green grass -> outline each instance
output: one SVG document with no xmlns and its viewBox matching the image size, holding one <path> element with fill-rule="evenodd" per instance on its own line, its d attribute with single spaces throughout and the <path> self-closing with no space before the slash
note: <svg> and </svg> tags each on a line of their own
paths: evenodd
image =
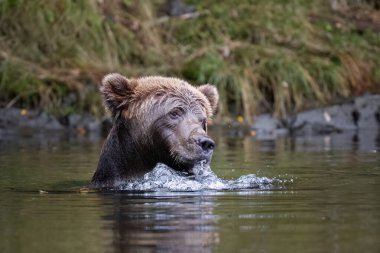
<svg viewBox="0 0 380 253">
<path fill-rule="evenodd" d="M 322 105 L 370 91 L 379 92 L 380 80 L 380 34 L 372 29 L 370 24 L 364 31 L 357 31 L 353 20 L 332 11 L 327 0 L 310 1 L 304 0 L 259 0 L 231 1 L 199 0 L 185 1 L 198 9 L 199 16 L 195 18 L 161 18 L 158 14 L 164 0 L 146 1 L 118 0 L 104 1 L 102 5 L 95 1 L 5 0 L 0 2 L 0 106 L 12 106 L 42 108 L 59 115 L 82 111 L 88 111 L 99 116 L 103 114 L 100 97 L 97 91 L 97 84 L 105 73 L 118 71 L 130 76 L 137 76 L 157 74 L 182 77 L 196 84 L 211 83 L 216 85 L 221 95 L 219 115 L 224 116 L 243 115 L 248 122 L 253 114 L 269 111 L 280 117 L 311 107 Z M 351 1 L 357 5 L 344 13 L 369 13 L 379 16 L 366 1 Z"/>
</svg>

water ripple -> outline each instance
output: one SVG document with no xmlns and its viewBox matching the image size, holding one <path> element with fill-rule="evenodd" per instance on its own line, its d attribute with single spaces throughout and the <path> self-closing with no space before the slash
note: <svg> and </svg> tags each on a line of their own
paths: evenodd
<svg viewBox="0 0 380 253">
<path fill-rule="evenodd" d="M 203 162 L 201 162 L 193 168 L 193 175 L 188 175 L 184 173 L 176 171 L 163 164 L 159 164 L 149 173 L 145 174 L 143 178 L 129 181 L 119 187 L 117 190 L 142 191 L 189 191 L 212 190 L 224 190 L 247 189 L 262 189 L 271 187 L 276 179 L 272 179 L 265 177 L 258 177 L 254 174 L 244 175 L 235 180 L 228 180 L 217 177 L 210 167 L 210 166 Z"/>
</svg>

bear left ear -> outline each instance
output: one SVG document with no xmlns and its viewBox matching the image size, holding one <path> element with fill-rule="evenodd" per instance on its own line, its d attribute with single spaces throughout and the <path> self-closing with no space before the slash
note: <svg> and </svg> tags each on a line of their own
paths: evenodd
<svg viewBox="0 0 380 253">
<path fill-rule="evenodd" d="M 131 96 L 135 87 L 137 86 L 137 82 L 132 80 L 128 80 L 125 76 L 117 73 L 113 73 L 105 76 L 102 81 L 100 89 L 103 95 L 105 104 L 114 116 L 117 111 L 127 104 L 128 100 Z"/>
<path fill-rule="evenodd" d="M 215 111 L 216 111 L 219 99 L 219 94 L 215 86 L 209 84 L 205 84 L 198 87 L 198 90 L 204 94 L 209 101 L 212 109 L 212 112 L 215 113 Z"/>
</svg>

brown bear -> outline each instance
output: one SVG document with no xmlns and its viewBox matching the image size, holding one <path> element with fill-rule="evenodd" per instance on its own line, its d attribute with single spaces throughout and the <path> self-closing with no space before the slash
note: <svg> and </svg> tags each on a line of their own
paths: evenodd
<svg viewBox="0 0 380 253">
<path fill-rule="evenodd" d="M 214 142 L 207 134 L 207 118 L 211 117 L 216 109 L 219 97 L 217 90 L 214 86 L 207 84 L 195 88 L 181 79 L 156 76 L 145 77 L 137 79 L 129 79 L 119 74 L 110 74 L 104 77 L 100 88 L 107 108 L 111 111 L 113 118 L 113 126 L 103 146 L 97 168 L 90 183 L 90 187 L 97 188 L 111 188 L 116 187 L 131 179 L 140 177 L 154 168 L 157 163 L 162 163 L 178 171 L 182 171 L 191 174 L 193 166 L 198 162 L 203 161 L 209 162 L 213 154 Z"/>
</svg>

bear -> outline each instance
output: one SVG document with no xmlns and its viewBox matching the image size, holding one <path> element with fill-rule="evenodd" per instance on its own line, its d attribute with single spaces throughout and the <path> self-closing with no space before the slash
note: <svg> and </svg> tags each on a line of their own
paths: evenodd
<svg viewBox="0 0 380 253">
<path fill-rule="evenodd" d="M 210 84 L 206 84 L 196 87 L 179 78 L 156 76 L 150 76 L 138 78 L 129 78 L 117 73 L 105 75 L 101 83 L 100 90 L 103 96 L 105 107 L 111 112 L 113 119 L 112 127 L 103 145 L 97 167 L 89 186 L 91 188 L 115 188 L 132 179 L 136 179 L 153 170 L 157 163 L 162 163 L 177 171 L 192 175 L 192 169 L 196 163 L 201 161 L 210 162 L 215 144 L 213 140 L 207 135 L 207 119 L 213 116 L 217 108 L 219 97 L 216 87 Z"/>
</svg>

